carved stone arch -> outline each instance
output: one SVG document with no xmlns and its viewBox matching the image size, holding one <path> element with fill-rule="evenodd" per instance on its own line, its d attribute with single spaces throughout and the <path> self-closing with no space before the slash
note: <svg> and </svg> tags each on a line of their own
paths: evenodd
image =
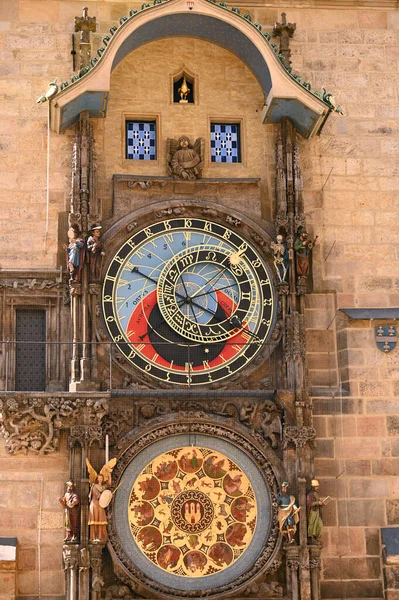
<svg viewBox="0 0 399 600">
<path fill-rule="evenodd" d="M 98 50 L 99 59 L 92 60 L 92 68 L 86 67 L 84 72 L 62 87 L 62 91 L 51 100 L 51 125 L 54 131 L 64 131 L 74 124 L 82 111 L 88 110 L 91 117 L 105 118 L 112 71 L 125 56 L 144 44 L 161 38 L 183 36 L 200 38 L 223 47 L 239 57 L 254 74 L 264 92 L 265 104 L 261 123 L 278 123 L 285 117 L 291 118 L 297 130 L 306 138 L 318 132 L 333 107 L 326 102 L 321 92 L 313 93 L 306 82 L 302 83 L 298 76 L 292 77 L 278 56 L 278 46 L 269 44 L 270 34 L 262 34 L 262 24 L 252 22 L 252 17 L 247 14 L 241 15 L 237 8 L 229 9 L 226 3 L 217 4 L 207 0 L 196 0 L 194 6 L 188 6 L 187 0 L 172 0 L 165 2 L 156 0 L 153 6 L 143 3 L 141 11 L 132 10 L 128 17 L 121 17 L 119 26 L 113 26 L 110 30 L 111 36 L 105 36 L 102 47 Z"/>
<path fill-rule="evenodd" d="M 271 222 L 238 210 L 230 208 L 217 202 L 207 200 L 206 204 L 202 201 L 194 199 L 185 199 L 183 200 L 163 200 L 151 203 L 151 210 L 145 205 L 123 217 L 111 226 L 104 235 L 103 239 L 106 244 L 109 256 L 116 251 L 120 244 L 127 240 L 132 232 L 154 221 L 177 217 L 200 216 L 209 220 L 228 224 L 248 238 L 251 242 L 261 253 L 265 259 L 272 265 L 272 252 L 269 245 L 274 239 L 274 226 Z"/>
<path fill-rule="evenodd" d="M 124 439 L 129 444 L 122 452 L 114 471 L 115 482 L 124 492 L 118 492 L 109 513 L 109 550 L 119 577 L 123 575 L 125 581 L 131 581 L 140 594 L 148 598 L 194 598 L 198 597 L 221 598 L 237 594 L 261 576 L 265 576 L 276 571 L 281 563 L 282 547 L 282 539 L 279 533 L 276 509 L 273 507 L 280 482 L 285 476 L 282 464 L 271 449 L 266 447 L 253 438 L 240 425 L 233 426 L 225 419 L 217 418 L 210 421 L 209 416 L 199 413 L 176 413 L 161 420 L 156 418 L 145 428 L 134 428 Z M 198 585 L 193 587 L 191 578 L 188 588 L 181 584 L 176 587 L 170 587 L 165 572 L 161 577 L 152 571 L 151 577 L 135 564 L 138 556 L 129 554 L 132 545 L 127 542 L 130 532 L 125 522 L 126 512 L 130 495 L 131 477 L 135 472 L 135 461 L 140 461 L 139 470 L 157 450 L 158 444 L 160 448 L 169 444 L 171 448 L 177 447 L 181 439 L 185 443 L 190 439 L 192 445 L 207 443 L 210 449 L 216 444 L 225 444 L 224 448 L 231 447 L 231 459 L 237 461 L 236 451 L 252 464 L 269 495 L 270 518 L 265 525 L 266 529 L 261 544 L 252 555 L 250 562 L 242 572 L 232 574 L 218 585 L 207 588 L 206 578 L 197 578 Z M 256 529 L 262 530 L 262 525 Z M 255 542 L 259 544 L 259 537 Z"/>
</svg>

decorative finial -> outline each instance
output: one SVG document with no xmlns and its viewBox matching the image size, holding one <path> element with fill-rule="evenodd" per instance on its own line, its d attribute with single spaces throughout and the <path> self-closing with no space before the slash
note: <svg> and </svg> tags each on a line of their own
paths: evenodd
<svg viewBox="0 0 399 600">
<path fill-rule="evenodd" d="M 293 37 L 293 35 L 296 29 L 296 23 L 287 23 L 286 17 L 286 13 L 284 11 L 281 15 L 281 22 L 276 22 L 273 29 L 273 37 L 281 37 L 280 46 L 280 52 L 284 57 L 284 63 L 287 68 L 291 65 L 290 57 L 291 55 L 291 51 L 289 47 L 289 39 Z"/>
<path fill-rule="evenodd" d="M 82 16 L 75 17 L 75 32 L 80 32 L 80 63 L 79 67 L 81 69 L 89 65 L 89 63 L 91 56 L 90 32 L 96 32 L 96 17 L 88 17 L 88 7 L 83 7 Z"/>
</svg>

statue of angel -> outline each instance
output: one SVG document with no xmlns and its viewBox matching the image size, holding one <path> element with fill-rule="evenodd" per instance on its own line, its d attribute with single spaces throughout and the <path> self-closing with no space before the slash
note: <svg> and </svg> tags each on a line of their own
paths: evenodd
<svg viewBox="0 0 399 600">
<path fill-rule="evenodd" d="M 204 158 L 204 138 L 197 138 L 193 146 L 187 136 L 182 136 L 177 140 L 168 138 L 168 154 L 167 158 L 168 164 L 168 174 L 176 179 L 191 180 L 195 180 L 201 177 L 202 171 L 202 166 Z"/>
<path fill-rule="evenodd" d="M 99 475 L 86 457 L 86 463 L 89 474 L 90 487 L 89 502 L 90 500 L 88 526 L 89 524 L 89 539 L 93 542 L 106 542 L 107 538 L 107 533 L 106 529 L 107 523 L 107 518 L 105 509 L 112 497 L 111 491 L 102 498 L 103 493 L 111 486 L 111 473 L 117 461 L 116 457 L 110 460 L 102 467 Z"/>
</svg>

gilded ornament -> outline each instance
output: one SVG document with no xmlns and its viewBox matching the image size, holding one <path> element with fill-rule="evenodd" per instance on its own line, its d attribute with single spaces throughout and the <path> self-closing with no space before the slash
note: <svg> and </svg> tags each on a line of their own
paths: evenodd
<svg viewBox="0 0 399 600">
<path fill-rule="evenodd" d="M 181 85 L 179 89 L 178 88 L 178 93 L 180 96 L 180 103 L 188 103 L 188 99 L 187 98 L 191 90 L 188 86 L 187 83 L 185 76 Z"/>
</svg>

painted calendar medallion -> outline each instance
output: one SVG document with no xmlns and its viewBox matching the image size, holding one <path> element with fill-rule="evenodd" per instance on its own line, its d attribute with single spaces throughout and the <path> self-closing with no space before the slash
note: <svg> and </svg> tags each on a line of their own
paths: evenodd
<svg viewBox="0 0 399 600">
<path fill-rule="evenodd" d="M 135 480 L 130 493 L 128 515 L 131 534 L 140 551 L 159 568 L 181 577 L 202 577 L 222 571 L 240 558 L 249 546 L 255 530 L 257 519 L 257 504 L 251 484 L 241 468 L 221 452 L 202 447 L 190 446 L 167 451 L 148 463 Z"/>
</svg>

